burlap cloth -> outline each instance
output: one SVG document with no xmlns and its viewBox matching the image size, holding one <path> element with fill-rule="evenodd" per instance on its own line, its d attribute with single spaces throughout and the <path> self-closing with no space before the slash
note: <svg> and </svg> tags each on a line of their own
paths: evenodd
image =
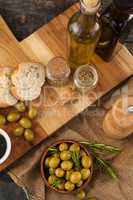
<svg viewBox="0 0 133 200">
<path fill-rule="evenodd" d="M 102 122 L 105 114 L 111 107 L 113 102 L 117 99 L 120 94 L 128 94 L 133 95 L 133 78 L 128 81 L 128 84 L 126 84 L 118 90 L 113 93 L 113 98 L 109 94 L 102 99 L 102 103 L 97 108 L 97 105 L 90 108 L 85 111 L 52 136 L 45 141 L 17 162 L 13 166 L 8 173 L 13 180 L 20 186 L 27 190 L 27 197 L 31 200 L 45 200 L 43 199 L 52 200 L 61 199 L 63 200 L 74 199 L 77 197 L 70 195 L 64 195 L 60 194 L 50 191 L 46 188 L 42 179 L 40 175 L 40 160 L 43 152 L 47 145 L 51 143 L 56 140 L 62 139 L 75 139 L 80 141 L 88 139 L 89 140 L 96 140 L 99 142 L 115 145 L 122 147 L 123 149 L 122 153 L 113 161 L 113 163 L 119 173 L 120 178 L 119 182 L 115 182 L 103 175 L 99 173 L 95 175 L 92 181 L 87 188 L 88 196 L 96 196 L 98 200 L 133 200 L 133 135 L 125 139 L 120 141 L 114 140 L 107 138 L 103 131 L 102 126 Z"/>
</svg>

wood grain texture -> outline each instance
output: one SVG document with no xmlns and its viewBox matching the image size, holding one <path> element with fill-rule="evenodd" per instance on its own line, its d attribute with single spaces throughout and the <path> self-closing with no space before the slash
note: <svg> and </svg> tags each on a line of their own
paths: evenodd
<svg viewBox="0 0 133 200">
<path fill-rule="evenodd" d="M 99 75 L 99 83 L 96 89 L 90 92 L 83 95 L 77 93 L 76 101 L 71 102 L 69 98 L 69 103 L 61 104 L 60 101 L 60 95 L 64 96 L 62 95 L 65 93 L 70 95 L 69 89 L 70 91 L 71 84 L 67 87 L 55 89 L 55 90 L 59 96 L 58 101 L 55 106 L 46 106 L 47 102 L 44 95 L 42 99 L 42 111 L 41 115 L 38 119 L 38 123 L 42 128 L 36 131 L 36 136 L 35 143 L 31 146 L 25 143 L 21 140 L 18 141 L 11 136 L 13 145 L 12 153 L 8 160 L 4 164 L 0 166 L 0 171 L 2 170 L 17 159 L 23 155 L 34 146 L 44 139 L 48 136 L 52 134 L 58 129 L 97 100 L 130 76 L 133 75 L 133 58 L 127 49 L 123 46 L 118 46 L 116 50 L 116 54 L 113 59 L 110 63 L 106 63 L 100 58 L 95 54 L 92 61 L 98 71 Z M 5 23 L 1 17 L 0 20 L 1 30 L 0 47 L 0 60 L 1 66 L 7 65 L 16 67 L 20 62 L 29 61 L 33 61 L 40 62 L 46 65 L 50 59 L 56 56 L 66 56 L 66 42 L 67 36 L 66 31 L 67 23 L 69 18 L 73 13 L 77 11 L 79 5 L 75 5 L 54 19 L 48 24 L 44 26 L 30 36 L 19 43 L 12 34 Z M 53 96 L 51 90 L 48 91 L 47 99 L 53 99 Z M 43 90 L 47 89 L 44 86 Z"/>
</svg>

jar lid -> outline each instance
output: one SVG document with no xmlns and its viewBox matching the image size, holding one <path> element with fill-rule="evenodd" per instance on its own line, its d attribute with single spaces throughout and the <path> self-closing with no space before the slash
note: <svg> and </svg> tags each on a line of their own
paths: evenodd
<svg viewBox="0 0 133 200">
<path fill-rule="evenodd" d="M 117 8 L 123 10 L 121 11 L 129 12 L 133 13 L 133 0 L 113 0 L 114 3 Z"/>
<path fill-rule="evenodd" d="M 91 65 L 87 64 L 87 65 L 80 66 L 75 72 L 74 77 L 74 82 L 77 87 L 81 89 L 87 88 L 90 89 L 94 88 L 97 84 L 98 80 L 98 74 L 95 68 Z"/>
<path fill-rule="evenodd" d="M 48 79 L 52 81 L 64 80 L 69 77 L 70 73 L 70 69 L 66 61 L 63 57 L 56 57 L 54 58 L 50 61 L 46 67 L 46 74 Z"/>
</svg>

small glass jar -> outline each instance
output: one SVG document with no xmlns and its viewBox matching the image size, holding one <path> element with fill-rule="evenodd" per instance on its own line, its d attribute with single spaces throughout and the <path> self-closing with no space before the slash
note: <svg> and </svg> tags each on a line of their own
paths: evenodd
<svg viewBox="0 0 133 200">
<path fill-rule="evenodd" d="M 81 91 L 89 91 L 95 88 L 98 82 L 98 74 L 96 70 L 92 65 L 88 64 L 80 66 L 75 72 L 74 75 L 74 83 L 77 88 Z"/>
<path fill-rule="evenodd" d="M 58 86 L 62 86 L 66 84 L 68 82 L 69 78 L 71 72 L 66 60 L 62 57 L 56 57 L 54 58 L 50 61 L 46 67 L 46 74 L 48 81 L 51 85 Z"/>
</svg>

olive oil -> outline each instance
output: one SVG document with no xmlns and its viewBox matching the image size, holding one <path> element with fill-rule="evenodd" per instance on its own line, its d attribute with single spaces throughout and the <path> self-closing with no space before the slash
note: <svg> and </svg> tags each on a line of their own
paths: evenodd
<svg viewBox="0 0 133 200">
<path fill-rule="evenodd" d="M 133 13 L 133 0 L 113 0 L 113 3 L 103 11 L 100 18 L 101 22 L 101 37 L 96 50 L 96 53 L 102 57 L 105 61 L 110 61 L 111 59 L 117 43 L 124 32 L 126 32 L 126 34 L 127 36 L 130 30 L 132 24 L 133 25 L 133 23 L 131 23 L 131 21 L 133 17 L 131 14 Z"/>
<path fill-rule="evenodd" d="M 5 153 L 7 148 L 7 144 L 5 139 L 1 134 L 0 136 L 0 160 L 4 155 Z"/>
<path fill-rule="evenodd" d="M 100 37 L 100 26 L 99 21 L 97 16 L 97 12 L 101 4 L 99 0 L 81 0 L 80 2 L 81 8 L 81 10 L 72 16 L 68 24 L 68 60 L 70 67 L 74 70 L 80 66 L 80 65 L 89 64 L 92 57 Z"/>
</svg>

